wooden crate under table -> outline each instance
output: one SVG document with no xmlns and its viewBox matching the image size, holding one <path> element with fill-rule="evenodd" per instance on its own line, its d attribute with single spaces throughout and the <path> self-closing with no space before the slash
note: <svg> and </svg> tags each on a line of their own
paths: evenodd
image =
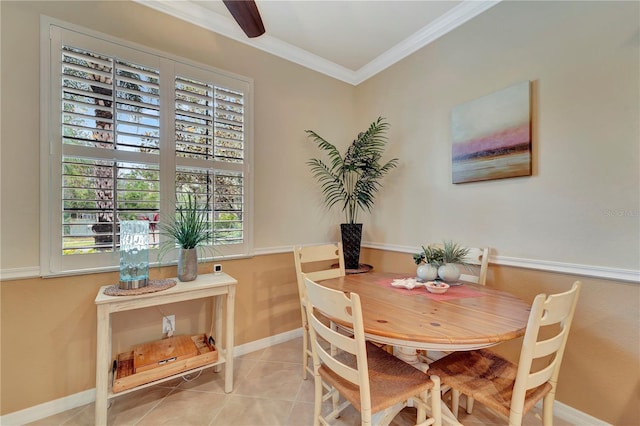
<svg viewBox="0 0 640 426">
<path fill-rule="evenodd" d="M 189 336 L 195 347 L 195 351 L 191 351 L 182 338 L 177 339 L 177 343 L 179 355 L 173 360 L 151 367 L 147 364 L 136 369 L 134 365 L 136 350 L 128 351 L 117 356 L 117 367 L 114 378 L 112 391 L 115 393 L 132 388 L 217 361 L 219 356 L 215 346 L 209 344 L 209 337 L 205 334 Z M 156 348 L 160 348 L 160 352 L 167 352 L 167 345 L 161 345 Z M 138 356 L 141 348 L 149 348 L 145 345 L 137 348 Z M 160 362 L 165 361 L 155 356 L 150 356 Z"/>
</svg>

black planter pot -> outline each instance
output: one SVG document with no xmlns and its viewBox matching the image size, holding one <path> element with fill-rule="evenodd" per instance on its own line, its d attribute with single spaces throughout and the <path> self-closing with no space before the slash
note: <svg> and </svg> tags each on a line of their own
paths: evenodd
<svg viewBox="0 0 640 426">
<path fill-rule="evenodd" d="M 361 242 L 362 232 L 362 224 L 353 224 L 348 223 L 340 225 L 342 242 L 344 255 L 345 267 L 347 269 L 359 269 L 359 262 Z"/>
</svg>

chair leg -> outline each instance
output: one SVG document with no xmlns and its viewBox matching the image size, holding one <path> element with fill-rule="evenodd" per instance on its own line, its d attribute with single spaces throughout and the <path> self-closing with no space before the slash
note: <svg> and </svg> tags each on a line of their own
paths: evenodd
<svg viewBox="0 0 640 426">
<path fill-rule="evenodd" d="M 467 395 L 466 406 L 466 412 L 469 414 L 471 414 L 473 409 L 474 401 L 474 399 L 468 396 Z"/>
<path fill-rule="evenodd" d="M 314 418 L 313 422 L 314 426 L 319 426 L 320 424 L 321 409 L 323 396 L 323 383 L 319 375 L 314 375 L 315 385 L 314 383 L 315 388 L 314 399 Z"/>
<path fill-rule="evenodd" d="M 458 418 L 459 402 L 459 400 L 460 392 L 455 389 L 452 389 L 451 392 L 452 403 L 451 410 L 453 414 L 456 419 Z"/>
<path fill-rule="evenodd" d="M 302 369 L 302 374 L 303 380 L 307 380 L 307 373 L 309 357 L 308 354 L 309 338 L 307 329 L 303 325 L 303 346 L 302 350 L 303 354 L 302 358 L 303 362 Z"/>
<path fill-rule="evenodd" d="M 553 426 L 553 408 L 555 396 L 554 389 L 544 397 L 543 402 L 543 426 Z"/>
<path fill-rule="evenodd" d="M 436 375 L 431 375 L 430 378 L 434 382 L 434 386 L 431 390 L 431 416 L 434 421 L 434 426 L 441 426 L 442 422 L 441 392 L 441 385 L 440 378 Z"/>
<path fill-rule="evenodd" d="M 428 399 L 429 394 L 428 391 L 420 393 L 420 399 L 422 403 L 415 404 L 417 410 L 416 425 L 425 424 L 426 420 L 427 411 L 425 405 Z"/>
</svg>

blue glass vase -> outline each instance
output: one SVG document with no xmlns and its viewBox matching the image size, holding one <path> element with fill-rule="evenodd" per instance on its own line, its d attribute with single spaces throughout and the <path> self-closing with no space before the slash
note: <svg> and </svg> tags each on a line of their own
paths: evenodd
<svg viewBox="0 0 640 426">
<path fill-rule="evenodd" d="M 149 281 L 149 222 L 142 220 L 136 220 L 132 221 L 120 221 L 120 274 L 119 289 L 135 289 L 147 286 Z"/>
</svg>

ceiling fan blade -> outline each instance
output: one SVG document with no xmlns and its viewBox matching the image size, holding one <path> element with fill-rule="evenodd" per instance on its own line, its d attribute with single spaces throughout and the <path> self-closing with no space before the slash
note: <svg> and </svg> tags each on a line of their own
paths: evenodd
<svg viewBox="0 0 640 426">
<path fill-rule="evenodd" d="M 259 12 L 256 4 L 254 0 L 223 0 L 223 2 L 229 11 L 241 28 L 249 38 L 255 38 L 265 33 L 265 29 Z"/>
</svg>

